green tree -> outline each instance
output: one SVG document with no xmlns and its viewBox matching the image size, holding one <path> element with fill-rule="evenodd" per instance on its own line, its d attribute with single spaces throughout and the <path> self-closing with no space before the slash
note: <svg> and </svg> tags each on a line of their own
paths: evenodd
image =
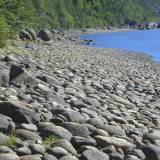
<svg viewBox="0 0 160 160">
<path fill-rule="evenodd" d="M 7 40 L 9 37 L 10 32 L 8 24 L 6 23 L 4 18 L 2 17 L 0 17 L 0 47 L 4 47 L 2 46 L 6 45 Z"/>
</svg>

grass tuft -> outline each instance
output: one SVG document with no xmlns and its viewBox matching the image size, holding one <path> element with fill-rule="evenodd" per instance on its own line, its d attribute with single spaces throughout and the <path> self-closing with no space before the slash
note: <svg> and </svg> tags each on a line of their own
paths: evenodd
<svg viewBox="0 0 160 160">
<path fill-rule="evenodd" d="M 9 135 L 5 144 L 3 145 L 11 147 L 16 146 L 16 138 L 12 133 L 10 134 Z"/>
<path fill-rule="evenodd" d="M 47 137 L 43 140 L 43 144 L 47 146 L 49 146 L 49 145 L 54 143 L 60 139 L 58 136 L 54 135 L 49 135 L 51 136 Z"/>
</svg>

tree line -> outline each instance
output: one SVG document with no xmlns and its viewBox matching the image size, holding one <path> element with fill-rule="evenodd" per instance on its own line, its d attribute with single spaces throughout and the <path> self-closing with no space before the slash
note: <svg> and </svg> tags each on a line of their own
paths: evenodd
<svg viewBox="0 0 160 160">
<path fill-rule="evenodd" d="M 99 26 L 110 25 L 114 26 L 115 25 L 125 23 L 132 21 L 136 21 L 141 22 L 154 20 L 159 18 L 154 9 L 160 4 L 160 0 L 154 0 L 154 2 L 151 0 L 92 0 L 0 0 L 0 35 L 10 29 L 13 32 L 27 27 L 31 27 L 38 30 L 42 28 L 56 28 L 60 29 L 75 28 L 82 28 Z"/>
</svg>

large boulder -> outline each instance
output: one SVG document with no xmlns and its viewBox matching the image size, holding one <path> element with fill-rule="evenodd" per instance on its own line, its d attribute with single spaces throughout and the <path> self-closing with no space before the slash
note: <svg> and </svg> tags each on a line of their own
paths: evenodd
<svg viewBox="0 0 160 160">
<path fill-rule="evenodd" d="M 11 65 L 10 72 L 10 82 L 11 84 L 20 85 L 20 84 L 23 85 L 21 84 L 33 86 L 37 84 L 39 82 L 38 79 L 34 78 L 29 72 L 22 68 L 16 65 Z"/>
<path fill-rule="evenodd" d="M 150 145 L 143 146 L 142 148 L 141 148 L 144 153 L 146 157 L 146 159 L 144 160 L 160 160 L 160 147 L 155 145 L 150 144 Z"/>
<path fill-rule="evenodd" d="M 24 85 L 35 86 L 38 82 L 39 84 L 39 80 L 32 76 L 31 73 L 30 73 L 24 69 L 18 66 L 14 65 L 12 65 L 10 71 L 10 84 L 17 85 Z"/>
<path fill-rule="evenodd" d="M 42 30 L 38 33 L 38 37 L 45 41 L 50 41 L 52 38 L 52 34 L 48 29 L 44 29 Z"/>
<path fill-rule="evenodd" d="M 0 102 L 0 114 L 3 114 L 12 118 L 13 121 L 17 123 L 35 123 L 39 121 L 39 118 L 36 112 L 33 110 L 31 105 L 25 103 L 19 102 Z"/>
<path fill-rule="evenodd" d="M 49 126 L 44 128 L 43 128 L 41 132 L 41 136 L 44 138 L 51 136 L 55 136 L 61 139 L 66 139 L 70 141 L 72 137 L 72 134 L 67 130 L 66 129 L 59 126 Z"/>
<path fill-rule="evenodd" d="M 32 38 L 32 40 L 36 40 L 36 31 L 35 33 L 34 29 L 30 28 L 26 28 L 28 29 L 25 29 L 30 35 Z"/>
<path fill-rule="evenodd" d="M 30 34 L 27 30 L 24 29 L 20 32 L 19 37 L 20 39 L 25 40 L 32 40 L 32 36 Z"/>
</svg>

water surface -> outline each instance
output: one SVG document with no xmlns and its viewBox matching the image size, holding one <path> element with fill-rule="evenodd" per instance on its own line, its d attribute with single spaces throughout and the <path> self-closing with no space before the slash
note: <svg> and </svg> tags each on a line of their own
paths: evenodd
<svg viewBox="0 0 160 160">
<path fill-rule="evenodd" d="M 94 47 L 107 48 L 111 48 L 127 50 L 132 51 L 140 52 L 148 54 L 152 56 L 156 61 L 160 61 L 160 29 L 155 29 L 157 30 L 141 30 L 125 32 L 119 32 L 103 33 L 99 33 L 87 35 L 81 35 L 81 38 L 84 39 L 91 39 L 95 41 L 95 43 L 91 44 L 90 45 Z"/>
</svg>

